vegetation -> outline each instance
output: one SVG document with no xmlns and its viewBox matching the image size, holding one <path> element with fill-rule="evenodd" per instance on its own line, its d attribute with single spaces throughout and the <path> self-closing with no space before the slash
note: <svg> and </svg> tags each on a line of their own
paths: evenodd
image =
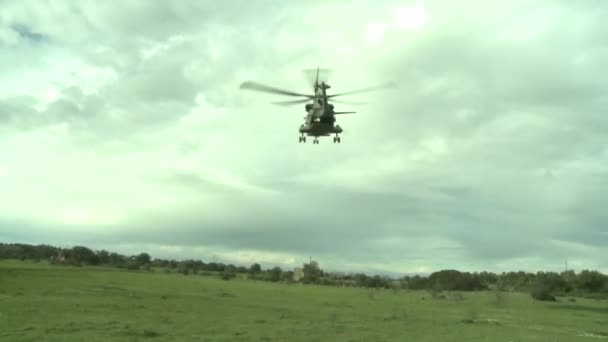
<svg viewBox="0 0 608 342">
<path fill-rule="evenodd" d="M 584 270 L 578 273 L 568 271 L 559 273 L 545 272 L 530 273 L 522 272 L 509 272 L 498 274 L 487 272 L 471 273 L 454 270 L 441 270 L 426 276 L 414 275 L 393 279 L 376 275 L 357 274 L 344 274 L 324 272 L 315 260 L 304 264 L 301 270 L 303 275 L 298 281 L 307 284 L 334 286 L 349 286 L 382 289 L 428 290 L 436 297 L 447 291 L 485 291 L 499 288 L 501 292 L 516 291 L 529 293 L 535 299 L 546 301 L 554 301 L 556 296 L 601 297 L 608 297 L 608 276 L 596 271 Z M 224 280 L 230 280 L 238 277 L 273 282 L 295 282 L 294 271 L 284 270 L 279 267 L 263 269 L 257 262 L 248 267 L 216 262 L 204 262 L 200 260 L 176 260 L 154 259 L 147 253 L 129 256 L 103 250 L 95 251 L 83 246 L 77 246 L 70 248 L 59 248 L 46 245 L 6 244 L 0 243 L 0 259 L 16 259 L 20 260 L 45 261 L 58 265 L 91 266 L 113 267 L 132 270 L 151 271 L 155 269 L 161 269 L 168 273 L 175 272 L 185 275 L 209 275 L 218 276 Z"/>
<path fill-rule="evenodd" d="M 608 336 L 608 305 L 605 301 L 578 298 L 573 303 L 567 298 L 559 298 L 557 303 L 535 301 L 527 294 L 504 292 L 497 288 L 490 291 L 446 291 L 432 297 L 427 290 L 404 290 L 399 287 L 384 288 L 338 287 L 274 282 L 272 276 L 262 281 L 247 279 L 249 275 L 220 271 L 203 271 L 197 276 L 190 272 L 187 276 L 162 268 L 152 267 L 147 271 L 101 266 L 60 267 L 47 262 L 0 260 L 0 341 L 212 341 L 489 341 L 583 341 Z M 470 276 L 445 271 L 438 279 L 450 274 L 467 280 Z M 258 275 L 267 271 L 253 267 L 246 270 Z M 228 274 L 237 274 L 227 282 L 221 278 Z"/>
</svg>

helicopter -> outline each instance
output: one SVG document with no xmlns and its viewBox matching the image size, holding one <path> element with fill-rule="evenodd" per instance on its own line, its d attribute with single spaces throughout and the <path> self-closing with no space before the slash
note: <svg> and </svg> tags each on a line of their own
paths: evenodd
<svg viewBox="0 0 608 342">
<path fill-rule="evenodd" d="M 303 97 L 306 99 L 276 102 L 272 104 L 283 105 L 289 105 L 302 104 L 312 100 L 312 103 L 305 104 L 304 108 L 307 114 L 304 118 L 304 122 L 299 128 L 300 135 L 299 140 L 300 143 L 306 143 L 306 136 L 313 136 L 313 144 L 319 144 L 319 137 L 335 134 L 333 138 L 333 143 L 340 143 L 341 139 L 340 135 L 344 130 L 338 125 L 336 125 L 336 115 L 351 114 L 357 113 L 352 111 L 334 111 L 335 106 L 328 101 L 337 102 L 333 98 L 340 96 L 397 87 L 393 82 L 378 86 L 370 87 L 342 93 L 328 95 L 326 90 L 332 87 L 324 81 L 319 81 L 319 71 L 329 72 L 329 69 L 321 69 L 317 66 L 315 80 L 313 86 L 313 95 L 298 93 L 280 89 L 251 81 L 244 82 L 240 85 L 240 89 L 245 89 L 297 97 Z M 316 71 L 309 69 L 305 69 L 304 72 Z"/>
</svg>

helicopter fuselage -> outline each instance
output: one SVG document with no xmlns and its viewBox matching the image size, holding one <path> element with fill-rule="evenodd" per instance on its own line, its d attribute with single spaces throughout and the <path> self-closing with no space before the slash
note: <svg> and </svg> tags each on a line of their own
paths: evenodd
<svg viewBox="0 0 608 342">
<path fill-rule="evenodd" d="M 315 84 L 315 96 L 313 99 L 313 103 L 306 104 L 305 107 L 307 114 L 304 118 L 305 122 L 300 126 L 299 131 L 302 135 L 312 136 L 316 138 L 320 136 L 328 136 L 333 133 L 337 135 L 343 132 L 343 130 L 339 125 L 335 125 L 336 119 L 334 115 L 334 108 L 333 104 L 329 104 L 327 100 L 326 89 L 331 87 L 323 82 L 320 84 Z"/>
</svg>

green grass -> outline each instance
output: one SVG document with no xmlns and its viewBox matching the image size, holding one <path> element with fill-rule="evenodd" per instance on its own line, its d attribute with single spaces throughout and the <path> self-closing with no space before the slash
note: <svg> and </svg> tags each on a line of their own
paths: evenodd
<svg viewBox="0 0 608 342">
<path fill-rule="evenodd" d="M 240 279 L 225 281 L 215 277 L 191 275 L 185 276 L 174 273 L 131 271 L 97 267 L 64 267 L 17 261 L 0 261 L 0 341 L 308 341 L 592 341 L 608 337 L 608 302 L 578 298 L 574 303 L 562 297 L 555 303 L 534 302 L 528 294 L 508 293 L 501 303 L 497 302 L 495 293 L 451 293 L 442 298 L 434 298 L 425 291 L 402 291 L 278 284 Z"/>
</svg>

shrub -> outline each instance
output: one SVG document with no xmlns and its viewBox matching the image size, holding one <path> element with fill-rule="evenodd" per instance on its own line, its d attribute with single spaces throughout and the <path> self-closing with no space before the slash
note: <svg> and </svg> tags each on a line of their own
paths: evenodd
<svg viewBox="0 0 608 342">
<path fill-rule="evenodd" d="M 140 269 L 140 265 L 136 262 L 131 261 L 127 264 L 126 268 L 130 270 L 138 270 Z"/>
<path fill-rule="evenodd" d="M 531 292 L 531 295 L 534 299 L 542 301 L 556 301 L 555 297 L 551 292 L 550 288 L 542 284 L 538 284 Z"/>
<path fill-rule="evenodd" d="M 583 270 L 578 277 L 578 284 L 579 288 L 585 291 L 593 293 L 596 292 L 600 292 L 601 290 L 605 290 L 608 285 L 608 277 L 596 271 Z"/>
<path fill-rule="evenodd" d="M 454 270 L 442 270 L 431 274 L 428 279 L 431 290 L 437 288 L 444 291 L 474 291 L 487 289 L 486 285 L 482 283 L 480 277 L 476 274 L 472 274 L 465 272 L 461 272 Z"/>
<path fill-rule="evenodd" d="M 221 275 L 221 279 L 224 280 L 229 280 L 234 278 L 237 276 L 233 273 L 229 272 L 222 272 Z"/>
</svg>

